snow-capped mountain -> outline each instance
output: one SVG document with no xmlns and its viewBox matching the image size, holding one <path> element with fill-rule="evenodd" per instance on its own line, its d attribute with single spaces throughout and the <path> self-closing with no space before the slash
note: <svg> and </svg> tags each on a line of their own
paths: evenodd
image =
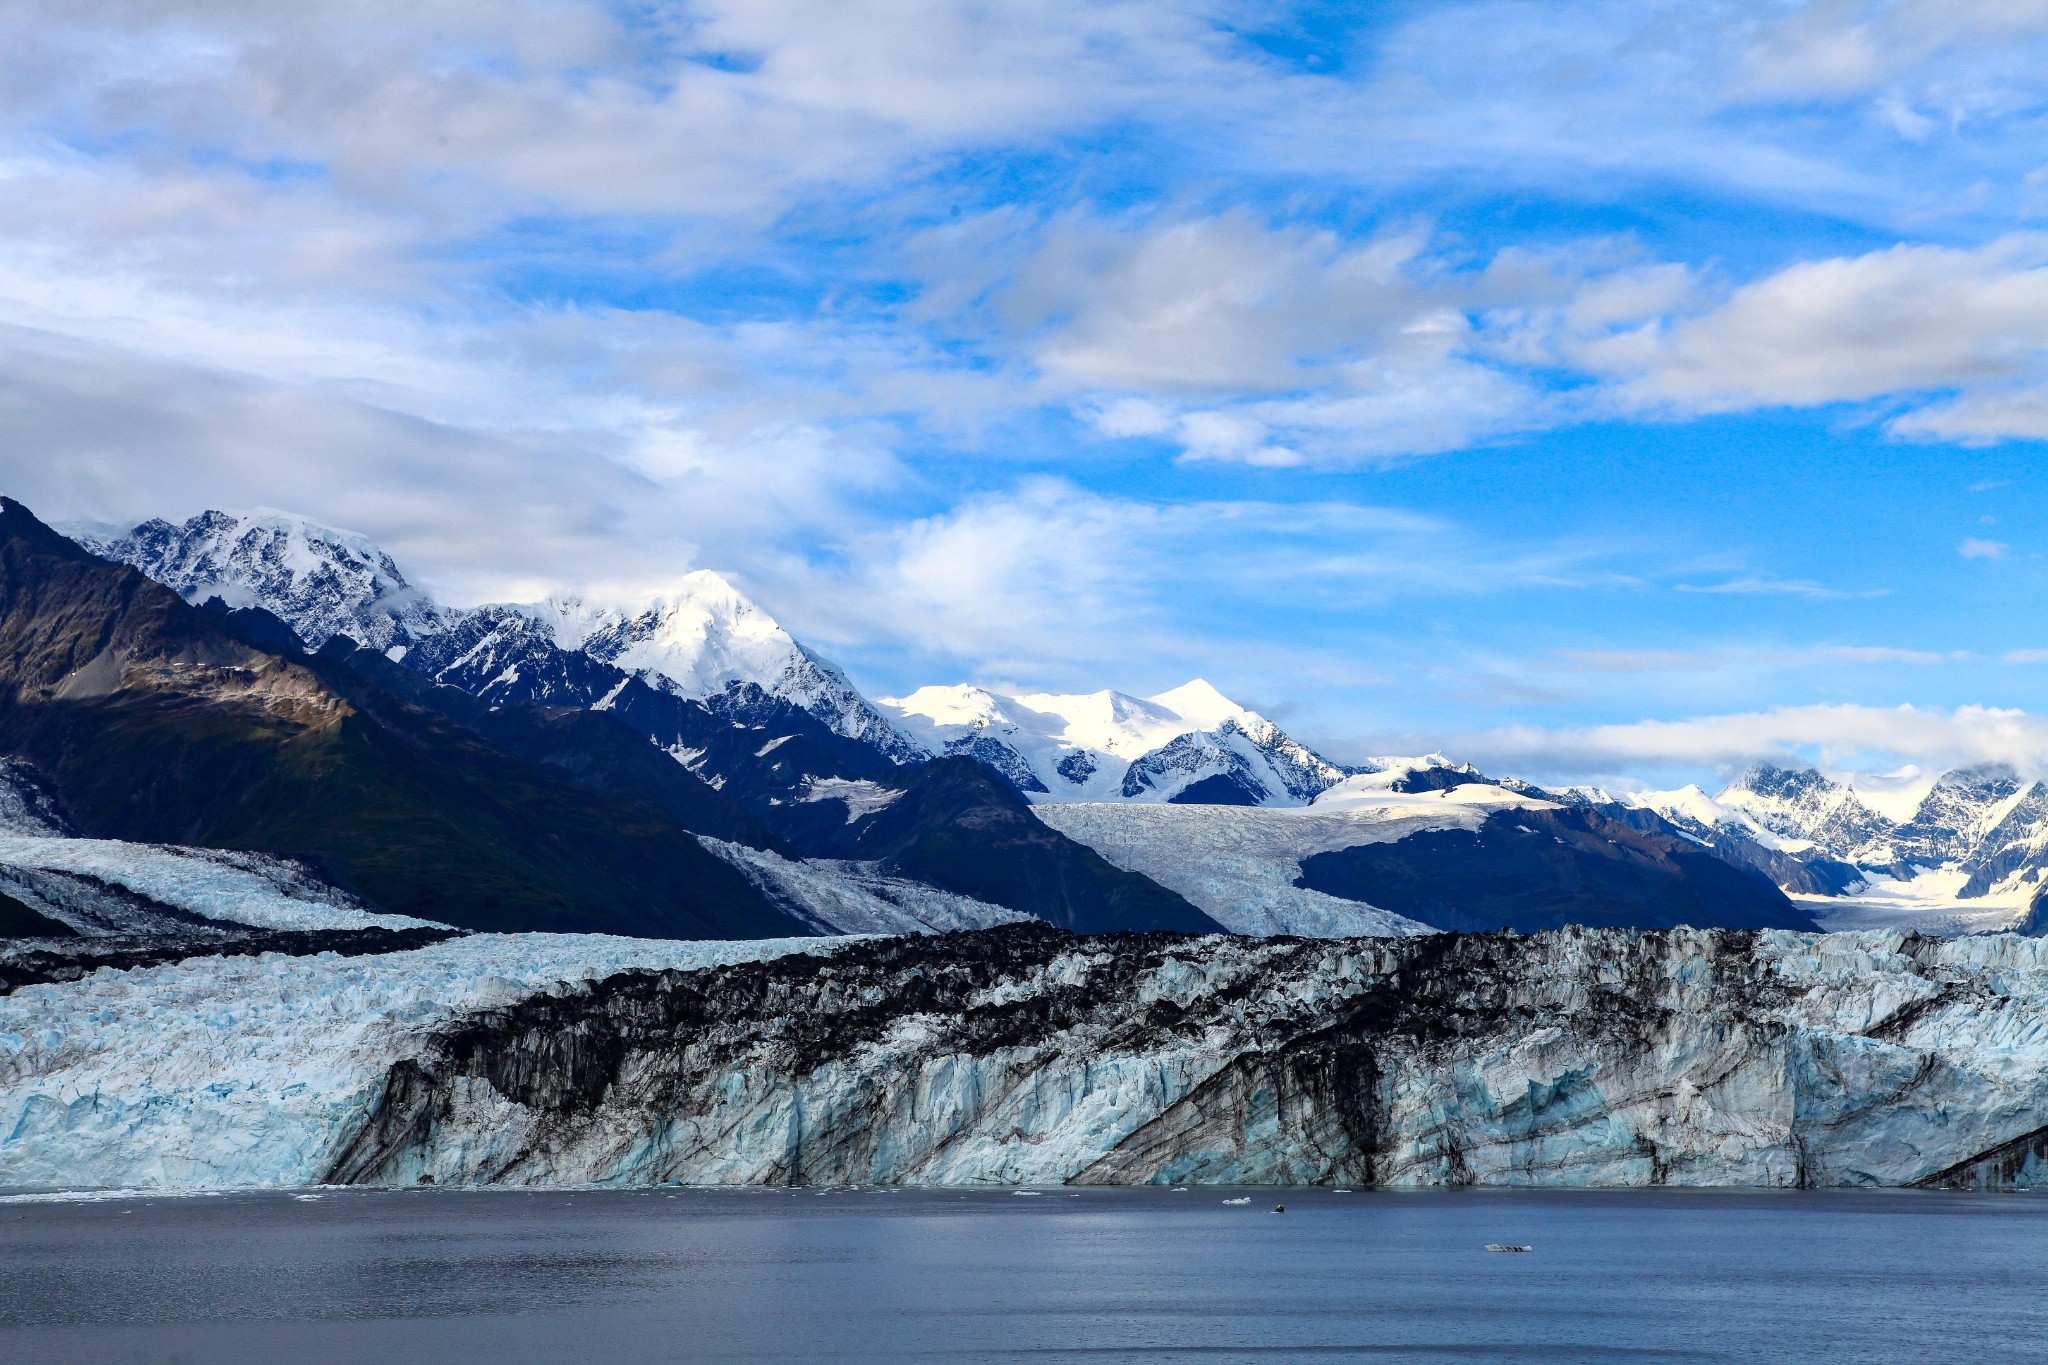
<svg viewBox="0 0 2048 1365">
<path fill-rule="evenodd" d="M 540 602 L 453 608 L 436 603 L 408 582 L 394 560 L 368 539 L 290 513 L 215 511 L 178 525 L 155 519 L 120 533 L 75 527 L 73 534 L 95 553 L 131 564 L 196 603 L 218 596 L 230 607 L 259 607 L 283 620 L 313 650 L 344 635 L 496 705 L 518 701 L 603 707 L 624 673 L 676 696 L 714 703 L 735 687 L 757 687 L 900 765 L 951 754 L 974 757 L 1035 801 L 1126 801 L 1299 806 L 1343 779 L 1346 772 L 1199 679 L 1147 699 L 1118 693 L 1001 695 L 978 687 L 926 687 L 903 699 L 872 703 L 837 666 L 793 637 L 774 617 L 715 571 L 694 570 L 657 595 L 623 603 L 560 592 Z"/>
<path fill-rule="evenodd" d="M 1868 807 L 1851 787 L 1828 779 L 1815 770 L 1790 770 L 1764 764 L 1744 774 L 1715 798 L 1720 805 L 1744 813 L 1751 823 L 1778 836 L 1794 852 L 1800 843 L 1859 864 L 1890 861 L 1892 822 Z"/>
<path fill-rule="evenodd" d="M 1693 785 L 1675 791 L 1618 793 L 1578 787 L 1553 793 L 1559 800 L 1627 819 L 1629 811 L 1656 818 L 1728 859 L 1762 870 L 1794 895 L 1837 898 L 1845 908 L 1832 914 L 1821 910 L 1823 921 L 1849 926 L 1852 901 L 1872 911 L 1871 923 L 1913 922 L 1929 928 L 1990 928 L 2021 917 L 2048 870 L 2048 784 L 2026 781 L 2008 765 L 1995 764 L 1955 770 L 1940 777 L 1901 821 L 1855 790 L 1812 769 L 1792 770 L 1766 765 L 1750 770 L 1714 796 Z"/>
<path fill-rule="evenodd" d="M 557 598 L 533 610 L 537 619 L 556 623 L 557 643 L 630 673 L 646 677 L 681 696 L 699 699 L 717 696 L 734 685 L 752 683 L 810 713 L 836 733 L 868 743 L 898 762 L 917 761 L 927 756 L 863 696 L 838 667 L 798 642 L 771 616 L 717 573 L 703 569 L 686 575 L 669 590 L 628 608 L 591 607 L 574 598 Z"/>
<path fill-rule="evenodd" d="M 838 667 L 805 647 L 722 576 L 705 569 L 689 573 L 664 594 L 628 604 L 605 604 L 562 593 L 535 604 L 497 604 L 471 609 L 444 607 L 410 584 L 391 557 L 369 539 L 298 515 L 265 509 L 251 513 L 208 510 L 179 525 L 155 518 L 125 532 L 75 525 L 67 533 L 98 555 L 131 565 L 197 604 L 218 596 L 230 607 L 260 606 L 286 622 L 312 650 L 342 634 L 491 700 L 527 700 L 590 704 L 578 691 L 578 654 L 642 677 L 680 696 L 702 699 L 718 695 L 736 683 L 751 683 L 804 709 L 837 733 L 869 744 L 899 763 L 927 758 L 863 697 Z"/>
<path fill-rule="evenodd" d="M 335 635 L 346 635 L 381 651 L 400 651 L 447 626 L 446 613 L 406 580 L 390 556 L 366 537 L 322 525 L 299 515 L 266 509 L 250 512 L 208 510 L 179 525 L 155 518 L 111 537 L 96 528 L 70 528 L 68 533 L 95 554 L 129 564 L 197 604 L 218 596 L 230 607 L 261 607 L 289 623 L 309 647 L 317 649 Z"/>
<path fill-rule="evenodd" d="M 631 722 L 715 786 L 729 779 L 706 767 L 704 731 L 648 714 L 649 689 L 710 712 L 707 722 L 773 730 L 756 747 L 765 750 L 791 730 L 761 709 L 793 706 L 868 758 L 827 760 L 821 750 L 777 752 L 783 790 L 752 793 L 767 803 L 802 801 L 816 781 L 872 780 L 861 764 L 916 765 L 934 757 L 971 757 L 1040 808 L 1078 804 L 1380 809 L 1389 798 L 1480 783 L 1542 803 L 1587 807 L 1644 835 L 1679 834 L 1728 861 L 1760 871 L 1794 896 L 1903 898 L 1929 926 L 1969 901 L 2016 919 L 2048 866 L 2048 788 L 2001 766 L 1960 771 L 1938 781 L 1910 815 L 1814 771 L 1760 766 L 1712 796 L 1694 786 L 1674 792 L 1545 791 L 1511 779 L 1492 779 L 1440 755 L 1335 765 L 1201 679 L 1153 696 L 1009 692 L 974 686 L 929 687 L 872 703 L 849 679 L 716 572 L 693 571 L 661 594 L 623 603 L 564 593 L 533 603 L 444 608 L 411 586 L 392 558 L 367 539 L 288 514 L 208 512 L 179 525 L 152 520 L 123 533 L 78 532 L 97 553 L 129 562 L 194 600 L 265 609 L 289 625 L 313 649 L 344 634 L 497 707 L 525 701 L 585 708 L 642 707 Z"/>
<path fill-rule="evenodd" d="M 1144 699 L 1113 691 L 1080 694 L 1031 693 L 1007 696 L 974 686 L 925 687 L 905 697 L 879 700 L 899 728 L 934 754 L 964 754 L 982 761 L 1038 802 L 1130 801 L 1236 805 L 1301 805 L 1342 780 L 1346 772 L 1289 737 L 1269 720 L 1232 702 L 1204 680 Z"/>
</svg>

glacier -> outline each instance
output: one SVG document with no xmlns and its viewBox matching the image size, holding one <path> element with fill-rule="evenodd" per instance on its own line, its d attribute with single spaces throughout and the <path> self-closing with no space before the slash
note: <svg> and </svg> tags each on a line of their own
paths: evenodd
<svg viewBox="0 0 2048 1365">
<path fill-rule="evenodd" d="M 277 930 L 403 929 L 442 926 L 414 917 L 376 912 L 286 860 L 256 854 L 104 840 L 0 833 L 0 888 L 37 910 L 87 935 L 161 926 L 154 922 L 134 923 L 141 914 L 155 919 L 167 912 L 213 923 Z"/>
<path fill-rule="evenodd" d="M 887 876 L 872 865 L 851 860 L 797 859 L 733 842 L 698 835 L 701 844 L 742 872 L 777 905 L 801 921 L 827 934 L 889 934 L 945 932 L 1032 921 L 1032 916 L 903 878 Z"/>
<path fill-rule="evenodd" d="M 21 988 L 0 1000 L 0 1186 L 193 1189 L 338 1183 L 462 1185 L 1251 1183 L 1255 1184 L 2034 1188 L 2048 1166 L 2048 943 L 2011 934 L 1942 940 L 1912 934 L 1593 930 L 1330 940 L 1129 935 L 1077 938 L 1038 924 L 951 935 L 695 944 L 573 936 L 472 936 L 401 953 L 199 960 Z"/>
<path fill-rule="evenodd" d="M 1108 803 L 1048 803 L 1032 807 L 1034 816 L 1123 869 L 1140 873 L 1183 896 L 1234 934 L 1294 934 L 1325 937 L 1432 932 L 1428 927 L 1396 913 L 1298 886 L 1302 859 L 1315 853 L 1399 838 L 1419 830 L 1466 824 L 1473 806 L 1440 800 L 1436 808 L 1402 813 L 1222 807 Z"/>
<path fill-rule="evenodd" d="M 392 1060 L 417 1049 L 432 1030 L 469 1010 L 512 1004 L 533 994 L 628 970 L 697 967 L 793 952 L 831 950 L 835 939 L 798 939 L 689 943 L 602 935 L 473 935 L 406 952 L 352 956 L 201 957 L 133 970 L 102 969 L 79 981 L 23 987 L 0 999 L 0 1187 L 189 1189 L 298 1186 L 317 1184 L 380 1096 Z"/>
</svg>

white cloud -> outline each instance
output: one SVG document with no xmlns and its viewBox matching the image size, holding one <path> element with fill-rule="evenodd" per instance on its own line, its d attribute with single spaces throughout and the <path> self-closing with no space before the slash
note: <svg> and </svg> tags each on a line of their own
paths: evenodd
<svg viewBox="0 0 2048 1365">
<path fill-rule="evenodd" d="M 1678 583 L 1674 589 L 1682 593 L 1711 595 L 1792 596 L 1819 599 L 1867 598 L 1888 595 L 1891 589 L 1883 588 L 1852 591 L 1833 588 L 1812 580 L 1802 579 L 1780 579 L 1758 574 L 1747 574 L 1716 583 L 1704 584 Z"/>
<path fill-rule="evenodd" d="M 1489 363 L 1483 352 L 1498 340 L 1479 336 L 1466 310 L 1474 302 L 1568 289 L 1553 275 L 1512 279 L 1454 270 L 1428 256 L 1430 235 L 1415 227 L 1353 243 L 1328 230 L 1269 225 L 1236 212 L 1160 223 L 1070 219 L 1055 227 L 1002 291 L 997 310 L 1006 331 L 1030 338 L 1026 355 L 1053 393 L 1070 393 L 1096 428 L 1111 436 L 1158 435 L 1177 443 L 1187 459 L 1273 466 L 1355 463 L 1448 450 L 1543 424 L 1556 415 L 1542 391 Z"/>
<path fill-rule="evenodd" d="M 1813 405 L 1951 388 L 2048 379 L 2048 236 L 2012 235 L 1977 250 L 1904 245 L 1860 256 L 1800 263 L 1735 290 L 1724 303 L 1701 315 L 1637 329 L 1579 345 L 1576 357 L 1591 369 L 1616 377 L 1625 402 L 1698 412 L 1737 410 L 1763 405 Z"/>
<path fill-rule="evenodd" d="M 1957 545 L 1957 553 L 1965 559 L 1979 559 L 1994 560 L 2001 559 L 2009 552 L 2010 546 L 1999 541 L 1977 538 L 1966 538 Z"/>
<path fill-rule="evenodd" d="M 1402 599 L 1470 596 L 1516 587 L 1601 587 L 1616 583 L 1612 546 L 1502 544 L 1450 523 L 1396 509 L 1337 502 L 1159 501 L 1094 494 L 1062 481 L 1041 478 L 961 501 L 943 512 L 848 537 L 843 553 L 825 562 L 788 560 L 755 577 L 770 604 L 795 628 L 853 661 L 888 670 L 882 687 L 911 686 L 941 678 L 1009 681 L 1055 689 L 1138 686 L 1145 677 L 1167 687 L 1197 673 L 1232 673 L 1246 687 L 1282 697 L 1300 689 L 1306 676 L 1343 688 L 1385 681 L 1378 663 L 1361 663 L 1358 633 L 1347 628 L 1333 644 L 1316 622 L 1362 620 Z"/>
<path fill-rule="evenodd" d="M 1954 442 L 1965 445 L 1984 445 L 2007 439 L 2048 439 L 2048 388 L 2036 386 L 1990 385 L 1949 401 L 1936 403 L 1903 414 L 1891 421 L 1889 427 L 1896 435 Z"/>
<path fill-rule="evenodd" d="M 1233 213 L 1120 233 L 1097 224 L 1074 223 L 1054 232 L 1008 292 L 1004 310 L 1017 323 L 1044 318 L 1048 333 L 1034 347 L 1034 360 L 1045 373 L 1082 388 L 1237 393 L 1294 389 L 1315 381 L 1344 355 L 1391 341 L 1432 309 L 1428 294 L 1408 276 L 1425 243 L 1419 234 L 1405 233 L 1351 245 L 1331 231 L 1272 229 L 1243 214 Z"/>
<path fill-rule="evenodd" d="M 1691 718 L 1569 728 L 1516 726 L 1471 733 L 1449 741 L 1453 750 L 1493 770 L 1543 776 L 1629 773 L 1652 769 L 1715 769 L 1730 773 L 1755 762 L 1812 763 L 1841 774 L 1874 774 L 1892 771 L 1905 763 L 1932 774 L 1973 763 L 2010 762 L 2031 773 L 2048 772 L 2048 720 L 2019 710 L 1972 706 L 1948 709 L 1908 706 L 1888 707 L 1843 704 L 1794 706 Z"/>
<path fill-rule="evenodd" d="M 1972 63 L 2007 55 L 2015 43 L 2048 34 L 2048 4 L 2040 0 L 1819 0 L 1789 9 L 1760 23 L 1744 54 L 1748 89 L 1756 95 L 1850 97 L 1885 90 L 1937 57 L 1950 54 Z M 1890 98 L 1894 104 L 1904 96 L 1895 92 Z"/>
<path fill-rule="evenodd" d="M 924 154 L 987 139 L 1029 139 L 1163 104 L 1182 108 L 1192 90 L 1229 88 L 1228 72 L 1258 75 L 1227 56 L 1203 14 L 1145 0 L 1054 0 L 1026 7 L 850 0 L 823 7 L 784 0 L 699 0 L 686 7 L 622 7 L 529 0 L 350 0 L 292 11 L 248 0 L 193 8 L 69 0 L 15 5 L 1 29 L 0 79 L 20 105 L 48 119 L 116 133 L 146 122 L 156 134 L 261 163 L 276 158 L 320 163 L 353 192 L 475 213 L 493 196 L 572 212 L 764 213 L 806 188 L 888 175 Z"/>
</svg>

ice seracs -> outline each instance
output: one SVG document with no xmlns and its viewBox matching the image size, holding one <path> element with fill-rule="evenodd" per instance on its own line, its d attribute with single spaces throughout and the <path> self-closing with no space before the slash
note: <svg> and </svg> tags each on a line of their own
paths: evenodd
<svg viewBox="0 0 2048 1365">
<path fill-rule="evenodd" d="M 1914 935 L 1595 931 L 1338 941 L 1128 936 L 1083 940 L 1026 925 L 959 936 L 693 944 L 589 936 L 483 935 L 373 956 L 203 958 L 23 988 L 0 998 L 0 1187 L 197 1189 L 325 1183 L 919 1185 L 1661 1186 L 2039 1188 L 2048 1183 L 2048 942 L 2007 935 L 1934 942 Z"/>
</svg>

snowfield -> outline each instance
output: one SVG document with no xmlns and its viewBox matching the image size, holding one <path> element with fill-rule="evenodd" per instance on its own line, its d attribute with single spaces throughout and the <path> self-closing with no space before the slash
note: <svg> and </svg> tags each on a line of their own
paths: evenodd
<svg viewBox="0 0 2048 1365">
<path fill-rule="evenodd" d="M 2033 887 L 1999 887 L 1983 897 L 1964 898 L 1959 895 L 1969 876 L 1959 867 L 1916 869 L 1917 875 L 1906 879 L 1874 873 L 1866 875 L 1863 884 L 1850 894 L 1838 897 L 1793 895 L 1794 902 L 1813 916 L 1815 922 L 1828 931 L 1850 931 L 1867 929 L 1906 930 L 1945 936 L 1999 932 L 2013 928 L 2027 914 Z"/>
<path fill-rule="evenodd" d="M 489 1008 L 631 969 L 700 967 L 805 952 L 830 954 L 841 940 L 811 938 L 730 942 L 678 942 L 591 935 L 475 935 L 405 952 L 359 956 L 204 958 L 130 971 L 104 969 L 74 983 L 25 987 L 0 999 L 0 1188 L 169 1188 L 295 1186 L 320 1182 L 333 1153 L 374 1104 L 392 1062 L 418 1048 L 420 1035 L 466 1011 Z"/>
</svg>

